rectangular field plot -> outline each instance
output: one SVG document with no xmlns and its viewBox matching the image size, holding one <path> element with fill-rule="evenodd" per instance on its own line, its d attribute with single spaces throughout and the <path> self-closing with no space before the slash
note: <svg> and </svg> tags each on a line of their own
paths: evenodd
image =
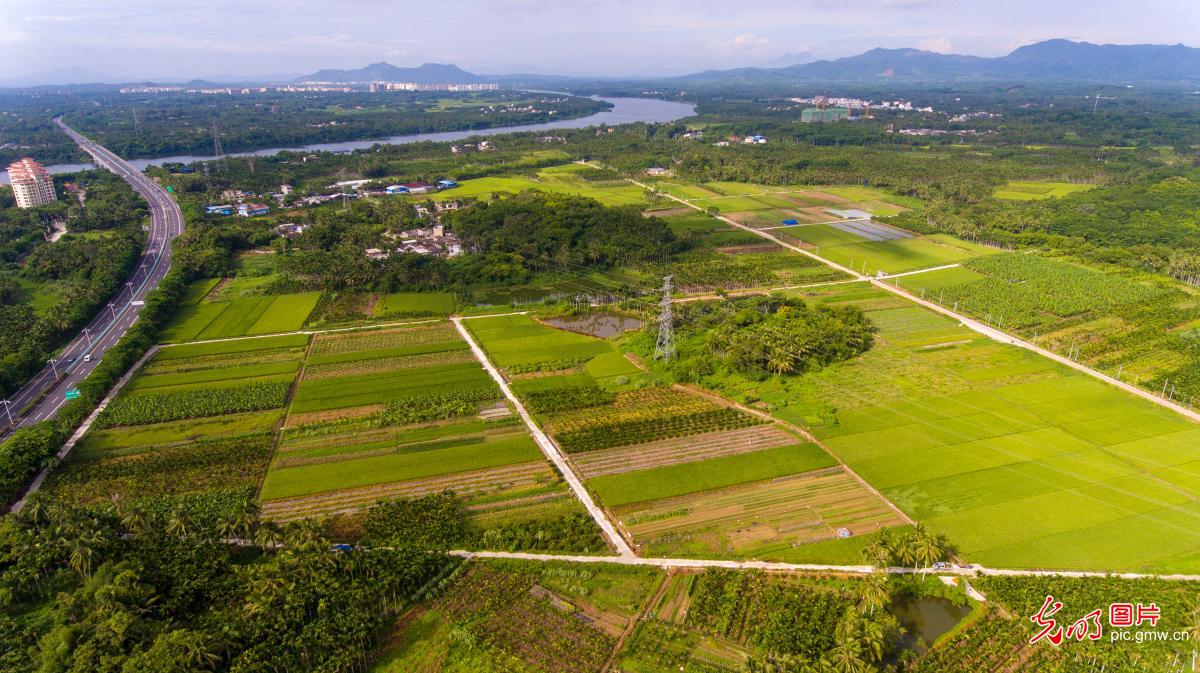
<svg viewBox="0 0 1200 673">
<path fill-rule="evenodd" d="M 880 232 L 852 225 L 820 224 L 787 229 L 783 240 L 813 250 L 822 257 L 867 274 L 879 272 L 890 274 L 949 264 L 1000 252 L 996 249 L 942 235 L 881 238 Z"/>
<path fill-rule="evenodd" d="M 797 438 L 773 425 L 760 425 L 746 428 L 667 439 L 629 446 L 624 446 L 586 452 L 573 456 L 573 460 L 582 477 L 591 478 L 695 461 L 756 451 L 795 443 Z"/>
<path fill-rule="evenodd" d="M 128 386 L 99 417 L 65 464 L 51 473 L 45 487 L 57 498 L 84 504 L 111 502 L 114 497 L 130 503 L 163 502 L 191 502 L 196 497 L 226 511 L 236 512 L 252 497 L 266 470 L 277 429 L 282 421 L 288 392 L 308 340 L 286 337 L 191 345 L 162 349 L 135 375 Z"/>
<path fill-rule="evenodd" d="M 412 671 L 537 671 L 547 673 L 572 673 L 602 670 L 625 632 L 662 577 L 662 571 L 599 565 L 578 565 L 473 561 L 467 571 L 458 575 L 450 587 L 411 619 L 399 621 L 373 671 L 377 673 L 408 673 Z M 473 643 L 469 651 L 457 643 L 463 638 L 462 633 Z"/>
<path fill-rule="evenodd" d="M 1195 460 L 1200 427 L 1182 417 L 1027 351 L 990 341 L 929 313 L 930 320 L 919 319 L 924 308 L 866 310 L 879 329 L 875 348 L 856 360 L 817 372 L 785 391 L 770 394 L 781 416 L 808 423 L 819 440 L 906 512 L 948 538 L 965 560 L 1003 567 L 1129 571 L 1162 571 L 1194 567 L 1200 559 L 1200 483 L 1187 477 L 1186 465 Z M 1126 535 L 1121 553 L 1111 553 L 1115 534 Z M 869 307 L 871 298 L 856 299 Z"/>
<path fill-rule="evenodd" d="M 279 295 L 252 295 L 227 301 L 200 301 L 196 303 L 183 305 L 174 318 L 163 331 L 163 340 L 170 342 L 219 339 L 231 337 L 295 331 L 300 329 L 314 308 L 320 296 L 319 291 L 299 294 Z"/>
<path fill-rule="evenodd" d="M 837 528 L 847 528 L 856 536 L 868 534 L 877 528 L 904 524 L 903 520 L 881 500 L 872 494 L 841 469 L 835 467 L 809 473 L 614 508 L 614 512 L 644 552 L 651 556 L 682 555 L 773 559 L 788 556 L 794 546 L 835 539 Z"/>
<path fill-rule="evenodd" d="M 409 292 L 396 292 L 380 295 L 373 308 L 373 314 L 375 318 L 394 317 L 439 316 L 444 317 L 454 312 L 456 308 L 456 302 L 453 294 L 432 292 L 427 293 Z"/>
<path fill-rule="evenodd" d="M 1096 185 L 1054 182 L 1009 181 L 1004 185 L 997 187 L 993 195 L 996 199 L 1017 200 L 1038 200 L 1059 198 L 1077 192 L 1093 189 Z"/>
<path fill-rule="evenodd" d="M 512 374 L 537 371 L 550 371 L 573 368 L 583 365 L 596 356 L 615 353 L 613 347 L 604 340 L 550 327 L 535 321 L 526 314 L 475 319 L 463 322 L 478 340 L 492 362 Z"/>
</svg>

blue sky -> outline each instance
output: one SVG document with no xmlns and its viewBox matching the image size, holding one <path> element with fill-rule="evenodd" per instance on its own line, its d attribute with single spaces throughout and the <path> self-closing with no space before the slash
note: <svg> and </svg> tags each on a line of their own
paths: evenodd
<svg viewBox="0 0 1200 673">
<path fill-rule="evenodd" d="M 356 67 L 382 59 L 401 66 L 446 61 L 480 73 L 525 72 L 613 76 L 679 74 L 704 69 L 769 64 L 785 54 L 810 52 L 821 59 L 852 55 L 877 46 L 908 47 L 989 56 L 1002 55 L 1023 44 L 1055 37 L 1114 43 L 1182 43 L 1200 47 L 1200 0 L 987 0 L 721 0 L 483 0 L 388 1 L 380 0 L 204 0 L 197 2 L 150 0 L 0 0 L 0 44 L 7 56 L 0 65 L 0 80 L 42 70 L 79 66 L 127 78 L 232 74 L 306 73 L 322 67 Z"/>
</svg>

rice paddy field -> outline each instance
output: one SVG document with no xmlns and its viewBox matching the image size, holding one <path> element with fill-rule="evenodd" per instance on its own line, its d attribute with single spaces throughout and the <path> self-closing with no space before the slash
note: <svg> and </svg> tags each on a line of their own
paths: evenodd
<svg viewBox="0 0 1200 673">
<path fill-rule="evenodd" d="M 235 509 L 254 495 L 264 475 L 278 429 L 283 420 L 288 393 L 305 354 L 307 337 L 288 336 L 163 348 L 148 361 L 104 412 L 76 447 L 66 464 L 51 472 L 45 487 L 58 498 L 85 504 L 108 503 L 115 497 L 130 502 L 178 501 L 199 498 Z"/>
<path fill-rule="evenodd" d="M 1200 566 L 1200 460 L 1194 448 L 1200 441 L 1200 427 L 1178 415 L 1027 351 L 994 342 L 942 317 L 875 288 L 859 287 L 806 292 L 811 300 L 862 306 L 879 329 L 876 346 L 863 356 L 796 379 L 756 382 L 732 377 L 718 384 L 721 392 L 735 399 L 750 395 L 777 416 L 809 427 L 818 440 L 905 512 L 945 536 L 965 560 L 995 567 L 1145 571 L 1196 571 Z"/>
<path fill-rule="evenodd" d="M 1055 182 L 1010 181 L 995 189 L 993 196 L 998 199 L 1015 200 L 1040 200 L 1058 198 L 1071 194 L 1092 189 L 1096 185 Z"/>
<path fill-rule="evenodd" d="M 551 193 L 573 194 L 593 198 L 608 206 L 625 205 L 643 205 L 646 201 L 645 190 L 622 179 L 617 179 L 597 182 L 583 179 L 580 174 L 593 169 L 580 164 L 565 164 L 542 169 L 528 175 L 484 177 L 464 180 L 456 188 L 422 196 L 436 200 L 454 200 L 467 197 L 488 198 L 493 194 L 513 194 L 528 190 L 538 190 Z"/>
<path fill-rule="evenodd" d="M 219 279 L 207 279 L 193 282 L 175 317 L 164 330 L 162 338 L 167 342 L 181 342 L 266 334 L 299 330 L 315 307 L 320 297 L 320 292 L 277 295 L 264 295 L 252 294 L 230 299 L 213 299 Z"/>
<path fill-rule="evenodd" d="M 857 562 L 857 547 L 837 540 L 837 528 L 848 528 L 860 534 L 904 522 L 897 514 L 844 471 L 827 452 L 785 427 L 684 388 L 661 385 L 618 353 L 607 341 L 554 329 L 523 315 L 473 319 L 465 322 L 489 356 L 509 373 L 514 391 L 570 460 L 598 501 L 611 511 L 633 544 L 652 555 L 787 560 L 837 559 L 848 563 Z"/>
<path fill-rule="evenodd" d="M 825 212 L 828 208 L 856 208 L 878 216 L 893 215 L 918 205 L 915 200 L 872 188 L 857 186 L 769 186 L 730 182 L 715 182 L 699 184 L 664 180 L 651 183 L 657 189 L 706 210 L 711 208 L 722 214 L 749 213 L 770 209 L 780 210 L 803 221 L 824 221 L 836 218 Z"/>
<path fill-rule="evenodd" d="M 453 294 L 441 292 L 429 292 L 425 293 L 411 292 L 394 292 L 380 295 L 374 305 L 373 310 L 373 316 L 377 318 L 435 316 L 445 317 L 455 312 L 457 304 Z"/>
<path fill-rule="evenodd" d="M 436 494 L 451 490 L 464 499 L 475 524 L 493 526 L 578 515 L 582 509 L 503 400 L 498 388 L 476 360 L 451 324 L 439 322 L 392 328 L 329 332 L 315 336 L 290 402 L 287 419 L 259 492 L 264 516 L 281 521 L 305 518 L 358 517 L 380 500 Z"/>
<path fill-rule="evenodd" d="M 918 236 L 884 225 L 869 223 L 870 227 L 841 224 L 821 224 L 797 226 L 775 231 L 782 241 L 808 249 L 825 258 L 868 275 L 897 273 L 961 262 L 978 257 L 999 253 L 999 249 L 965 241 L 943 234 Z"/>
</svg>

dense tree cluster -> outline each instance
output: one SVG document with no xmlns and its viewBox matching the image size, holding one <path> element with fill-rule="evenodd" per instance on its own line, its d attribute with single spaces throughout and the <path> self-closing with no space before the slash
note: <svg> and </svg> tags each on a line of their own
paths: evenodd
<svg viewBox="0 0 1200 673">
<path fill-rule="evenodd" d="M 872 347 L 874 327 L 860 309 L 853 307 L 810 306 L 802 300 L 780 296 L 743 298 L 718 302 L 697 302 L 679 305 L 677 309 L 678 341 L 678 356 L 670 367 L 673 374 L 683 380 L 696 381 L 723 368 L 753 377 L 798 374 L 859 355 Z"/>
<path fill-rule="evenodd" d="M 447 221 L 469 249 L 477 252 L 515 254 L 523 258 L 563 265 L 607 266 L 659 256 L 679 249 L 680 245 L 666 225 L 654 218 L 644 218 L 637 207 L 606 207 L 593 199 L 577 196 L 526 192 L 507 199 L 478 203 L 472 207 L 455 212 Z"/>
<path fill-rule="evenodd" d="M 380 629 L 453 563 L 439 552 L 403 545 L 384 554 L 338 550 L 312 525 L 296 524 L 280 527 L 258 523 L 253 504 L 220 519 L 177 508 L 154 512 L 125 505 L 103 509 L 67 508 L 35 501 L 19 515 L 0 522 L 0 590 L 7 600 L 0 618 L 0 661 L 6 671 L 166 672 L 171 671 L 363 671 Z M 240 538 L 256 546 L 229 544 L 230 538 Z"/>
</svg>

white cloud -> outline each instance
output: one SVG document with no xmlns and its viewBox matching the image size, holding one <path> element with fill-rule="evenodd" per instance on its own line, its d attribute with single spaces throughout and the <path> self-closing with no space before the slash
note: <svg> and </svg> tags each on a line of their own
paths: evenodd
<svg viewBox="0 0 1200 673">
<path fill-rule="evenodd" d="M 720 40 L 715 43 L 716 50 L 724 56 L 734 58 L 741 58 L 760 59 L 768 57 L 772 52 L 772 46 L 769 38 L 752 33 L 744 33 L 727 40 Z"/>
<path fill-rule="evenodd" d="M 953 52 L 953 43 L 946 37 L 936 37 L 925 39 L 918 43 L 917 48 L 922 50 L 945 54 Z"/>
</svg>

